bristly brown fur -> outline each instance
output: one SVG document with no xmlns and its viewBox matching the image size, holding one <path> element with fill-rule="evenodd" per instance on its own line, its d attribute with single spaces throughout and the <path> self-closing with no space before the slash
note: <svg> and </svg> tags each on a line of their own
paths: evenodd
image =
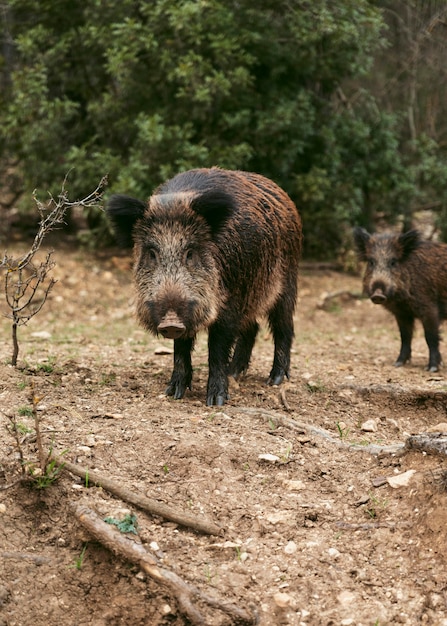
<svg viewBox="0 0 447 626">
<path fill-rule="evenodd" d="M 439 328 L 441 321 L 447 319 L 447 244 L 423 240 L 419 232 L 414 230 L 398 235 L 388 233 L 372 236 L 363 229 L 355 229 L 354 236 L 359 258 L 367 263 L 363 279 L 363 290 L 375 302 L 384 306 L 395 316 L 401 334 L 401 349 L 396 362 L 397 367 L 404 364 L 411 359 L 411 344 L 415 319 L 420 319 L 423 325 L 429 352 L 429 360 L 427 368 L 431 371 L 437 371 L 441 363 L 441 356 L 439 350 Z"/>
<path fill-rule="evenodd" d="M 275 357 L 269 381 L 277 385 L 289 374 L 290 350 L 293 337 L 293 315 L 297 294 L 297 278 L 302 238 L 301 223 L 298 211 L 288 195 L 272 181 L 253 173 L 212 168 L 193 170 L 179 174 L 156 189 L 143 213 L 138 202 L 133 201 L 129 223 L 134 243 L 135 267 L 134 271 L 137 290 L 137 316 L 144 327 L 155 334 L 161 329 L 174 339 L 174 370 L 167 393 L 179 399 L 190 385 L 192 372 L 190 354 L 196 333 L 202 329 L 209 329 L 210 372 L 207 399 L 208 404 L 223 404 L 228 396 L 228 372 L 236 377 L 247 369 L 260 318 L 267 315 L 273 333 L 275 344 Z M 122 225 L 124 209 L 114 207 Z M 168 320 L 177 320 L 171 333 Z"/>
</svg>

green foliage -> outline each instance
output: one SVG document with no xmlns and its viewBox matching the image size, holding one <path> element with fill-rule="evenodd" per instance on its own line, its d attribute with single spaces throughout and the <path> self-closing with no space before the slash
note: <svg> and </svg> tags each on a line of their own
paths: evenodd
<svg viewBox="0 0 447 626">
<path fill-rule="evenodd" d="M 137 534 L 137 518 L 135 514 L 126 514 L 121 521 L 112 517 L 108 517 L 104 518 L 104 521 L 109 524 L 112 524 L 116 526 L 120 532 L 125 533 L 130 533 Z"/>
<path fill-rule="evenodd" d="M 161 181 L 184 169 L 213 165 L 257 171 L 269 177 L 286 189 L 299 206 L 304 216 L 306 253 L 313 256 L 326 256 L 340 249 L 353 222 L 370 226 L 377 211 L 391 219 L 408 210 L 421 179 L 402 154 L 400 114 L 379 109 L 372 95 L 359 91 L 359 81 L 371 71 L 376 53 L 385 46 L 382 14 L 369 0 L 292 0 L 96 0 L 74 3 L 64 0 L 10 0 L 10 31 L 15 48 L 0 121 L 0 155 L 6 161 L 18 160 L 25 190 L 46 189 L 54 193 L 68 170 L 72 195 L 81 197 L 103 174 L 109 174 L 109 192 L 123 192 L 145 199 Z M 88 216 L 89 223 L 99 229 L 102 219 L 97 213 Z M 440 163 L 434 149 L 423 158 Z"/>
</svg>

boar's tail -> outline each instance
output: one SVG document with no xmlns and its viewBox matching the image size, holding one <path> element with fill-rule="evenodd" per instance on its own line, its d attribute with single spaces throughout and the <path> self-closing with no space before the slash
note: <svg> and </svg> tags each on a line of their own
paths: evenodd
<svg viewBox="0 0 447 626">
<path fill-rule="evenodd" d="M 123 247 L 133 247 L 133 242 L 132 235 L 134 226 L 136 221 L 143 216 L 147 206 L 148 205 L 144 202 L 126 195 L 116 194 L 111 196 L 106 205 L 105 210 L 107 216 L 111 222 L 118 244 Z"/>
</svg>

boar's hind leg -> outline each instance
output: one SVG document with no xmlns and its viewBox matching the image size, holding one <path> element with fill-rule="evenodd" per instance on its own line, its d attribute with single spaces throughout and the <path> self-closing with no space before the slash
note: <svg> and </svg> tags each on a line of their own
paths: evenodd
<svg viewBox="0 0 447 626">
<path fill-rule="evenodd" d="M 285 376 L 289 379 L 290 359 L 290 354 L 292 342 L 294 334 L 293 325 L 293 313 L 295 298 L 291 298 L 290 293 L 288 297 L 282 296 L 277 302 L 269 314 L 269 321 L 274 341 L 274 356 L 273 365 L 268 379 L 266 384 L 273 385 L 277 385 L 281 384 Z"/>
<path fill-rule="evenodd" d="M 248 370 L 252 351 L 259 328 L 258 324 L 255 322 L 248 326 L 248 328 L 242 331 L 236 342 L 233 357 L 230 364 L 229 371 L 229 375 L 233 376 L 236 380 Z"/>
<path fill-rule="evenodd" d="M 414 317 L 410 314 L 403 314 L 401 315 L 396 315 L 396 319 L 398 324 L 401 338 L 401 347 L 400 352 L 395 363 L 396 368 L 402 366 L 411 359 L 411 347 L 414 325 Z"/>
<path fill-rule="evenodd" d="M 216 405 L 222 407 L 229 398 L 228 391 L 228 374 L 230 353 L 236 339 L 234 330 L 229 330 L 234 326 L 229 323 L 225 324 L 217 322 L 212 325 L 209 330 L 208 346 L 209 350 L 209 374 L 207 390 L 207 398 L 206 402 L 208 406 Z"/>
<path fill-rule="evenodd" d="M 437 372 L 442 361 L 439 349 L 439 324 L 437 320 L 431 319 L 430 321 L 423 320 L 423 322 L 425 337 L 429 350 L 429 360 L 427 370 L 431 372 Z"/>
<path fill-rule="evenodd" d="M 170 382 L 165 392 L 167 396 L 172 396 L 176 399 L 182 399 L 187 388 L 191 389 L 192 373 L 191 353 L 194 343 L 194 338 L 189 338 L 187 339 L 178 339 L 174 340 L 174 366 Z"/>
</svg>

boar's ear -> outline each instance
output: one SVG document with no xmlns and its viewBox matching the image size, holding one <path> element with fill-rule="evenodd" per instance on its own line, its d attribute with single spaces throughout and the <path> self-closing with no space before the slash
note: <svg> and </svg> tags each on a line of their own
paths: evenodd
<svg viewBox="0 0 447 626">
<path fill-rule="evenodd" d="M 146 203 L 134 198 L 125 195 L 117 194 L 110 197 L 106 205 L 105 210 L 107 216 L 111 221 L 116 238 L 120 246 L 125 247 L 133 247 L 133 242 L 132 234 L 135 223 L 138 219 L 142 217 L 147 207 Z"/>
<path fill-rule="evenodd" d="M 420 233 L 416 230 L 411 230 L 404 233 L 399 236 L 398 241 L 402 249 L 402 254 L 401 258 L 404 259 L 420 246 L 422 239 Z"/>
<path fill-rule="evenodd" d="M 369 241 L 371 236 L 365 229 L 360 227 L 357 227 L 353 229 L 354 242 L 357 250 L 358 256 L 360 260 L 365 260 L 366 246 Z"/>
<path fill-rule="evenodd" d="M 210 227 L 213 235 L 217 233 L 235 210 L 235 204 L 233 198 L 228 193 L 217 190 L 208 190 L 193 198 L 190 205 L 191 209 L 200 215 L 206 220 Z"/>
</svg>

